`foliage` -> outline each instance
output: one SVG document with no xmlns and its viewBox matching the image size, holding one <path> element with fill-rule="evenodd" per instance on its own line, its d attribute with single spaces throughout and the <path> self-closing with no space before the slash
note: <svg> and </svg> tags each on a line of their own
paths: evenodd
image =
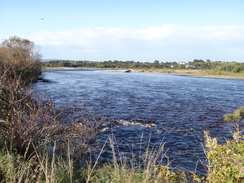
<svg viewBox="0 0 244 183">
<path fill-rule="evenodd" d="M 93 172 L 89 182 L 97 183 L 116 182 L 135 182 L 133 183 L 139 182 L 137 183 L 149 182 L 149 181 L 146 177 L 145 172 L 143 172 L 137 171 L 133 169 L 125 168 L 124 166 L 120 166 L 115 169 L 115 167 L 111 164 L 107 164 L 109 165 L 104 165 L 104 166 L 97 169 Z M 83 169 L 83 173 L 85 172 Z"/>
<path fill-rule="evenodd" d="M 213 61 L 207 60 L 207 61 L 195 59 L 193 62 L 186 63 L 182 62 L 161 62 L 157 60 L 153 62 L 146 62 L 124 61 L 117 61 L 119 60 L 109 61 L 98 62 L 92 61 L 80 61 L 60 60 L 44 62 L 42 63 L 44 67 L 80 67 L 87 68 L 85 67 L 92 68 L 101 68 L 122 69 L 130 69 L 128 68 L 135 69 L 192 69 L 211 70 L 214 72 L 225 72 L 240 73 L 244 72 L 244 63 L 228 62 Z"/>
<path fill-rule="evenodd" d="M 0 72 L 2 76 L 4 72 L 7 76 L 12 78 L 16 77 L 16 75 L 20 77 L 24 80 L 29 82 L 38 80 L 38 75 L 40 75 L 41 71 L 41 64 L 40 62 L 41 56 L 34 43 L 26 39 L 24 39 L 14 36 L 16 37 L 10 37 L 9 39 L 5 39 L 0 45 Z"/>
<path fill-rule="evenodd" d="M 241 107 L 233 112 L 232 114 L 228 114 L 224 115 L 224 121 L 229 122 L 233 122 L 242 120 L 244 117 L 244 106 Z"/>
<path fill-rule="evenodd" d="M 89 149 L 88 145 L 91 139 L 95 137 L 97 127 L 103 119 L 99 120 L 91 117 L 89 121 L 85 111 L 80 111 L 76 108 L 70 109 L 69 114 L 62 110 L 56 110 L 50 101 L 42 102 L 32 98 L 30 89 L 19 77 L 15 78 L 9 78 L 4 75 L 0 79 L 1 86 L 0 87 L 0 119 L 2 120 L 0 128 L 0 141 L 8 146 L 11 152 L 17 150 L 18 153 L 22 154 L 25 152 L 28 145 L 33 143 L 37 146 L 41 146 L 47 143 L 51 144 L 55 141 L 59 141 L 58 147 L 61 148 L 69 141 L 77 145 L 76 154 L 81 156 L 83 154 Z M 34 150 L 29 147 L 30 153 Z"/>
<path fill-rule="evenodd" d="M 206 154 L 209 161 L 208 168 L 207 180 L 210 182 L 218 182 L 229 183 L 236 182 L 234 183 L 243 182 L 244 180 L 244 137 L 238 126 L 236 126 L 236 132 L 233 133 L 233 136 L 234 140 L 226 140 L 226 144 L 219 144 L 216 138 L 211 138 L 208 131 L 205 132 L 206 146 L 208 149 L 206 150 Z"/>
<path fill-rule="evenodd" d="M 0 87 L 0 146 L 1 148 L 5 147 L 11 153 L 16 153 L 20 155 L 24 155 L 28 158 L 31 157 L 35 147 L 41 147 L 47 149 L 52 149 L 54 142 L 57 142 L 56 146 L 59 150 L 59 154 L 62 155 L 68 142 L 73 144 L 71 151 L 73 155 L 80 159 L 89 151 L 91 151 L 90 142 L 96 136 L 97 128 L 103 119 L 101 118 L 97 119 L 92 115 L 84 110 L 80 112 L 79 107 L 74 107 L 69 109 L 69 113 L 65 110 L 60 109 L 60 110 L 55 109 L 54 104 L 50 101 L 42 101 L 33 98 L 30 86 L 30 83 L 34 77 L 37 77 L 39 73 L 35 71 L 32 74 L 33 68 L 39 69 L 40 63 L 34 60 L 39 58 L 39 56 L 32 52 L 34 44 L 27 40 L 16 37 L 14 37 L 3 42 L 1 49 L 4 49 L 5 51 L 1 58 Z M 29 78 L 26 73 L 32 73 Z"/>
<path fill-rule="evenodd" d="M 181 183 L 186 182 L 184 183 L 195 182 L 193 183 L 203 182 L 205 178 L 203 176 L 197 175 L 193 172 L 187 172 L 182 170 L 178 170 L 172 171 L 169 166 L 155 166 L 154 171 L 155 174 L 153 179 L 156 180 L 158 181 L 156 182 L 179 182 Z"/>
</svg>

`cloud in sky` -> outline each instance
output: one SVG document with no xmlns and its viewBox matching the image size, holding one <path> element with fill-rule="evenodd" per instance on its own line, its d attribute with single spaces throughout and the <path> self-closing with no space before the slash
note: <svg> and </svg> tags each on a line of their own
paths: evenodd
<svg viewBox="0 0 244 183">
<path fill-rule="evenodd" d="M 152 61 L 156 60 L 165 61 L 190 61 L 197 58 L 226 61 L 244 61 L 244 56 L 243 52 L 244 48 L 244 26 L 186 26 L 169 24 L 155 27 L 141 28 L 127 28 L 123 27 L 105 28 L 101 27 L 93 28 L 83 28 L 78 30 L 64 31 L 45 31 L 35 33 L 29 36 L 29 39 L 33 40 L 36 44 L 41 46 L 41 51 L 45 58 L 50 58 L 82 60 L 124 60 L 147 61 Z"/>
</svg>

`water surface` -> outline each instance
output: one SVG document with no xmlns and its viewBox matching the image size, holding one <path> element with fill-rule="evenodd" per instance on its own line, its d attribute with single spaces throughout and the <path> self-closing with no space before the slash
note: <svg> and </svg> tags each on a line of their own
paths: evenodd
<svg viewBox="0 0 244 183">
<path fill-rule="evenodd" d="M 34 85 L 34 88 L 37 93 L 43 93 L 52 98 L 57 107 L 62 106 L 68 106 L 78 102 L 84 102 L 84 107 L 98 112 L 106 117 L 106 123 L 110 128 L 105 128 L 99 140 L 102 143 L 112 131 L 122 151 L 129 154 L 128 144 L 134 144 L 134 151 L 136 154 L 139 149 L 136 145 L 142 139 L 151 139 L 150 145 L 158 146 L 163 140 L 168 151 L 167 154 L 172 162 L 173 166 L 179 169 L 194 171 L 197 163 L 200 159 L 205 160 L 202 145 L 204 141 L 203 134 L 203 130 L 209 130 L 212 135 L 219 138 L 224 137 L 231 137 L 229 131 L 233 129 L 233 123 L 229 124 L 223 122 L 223 115 L 231 112 L 237 108 L 244 105 L 244 80 L 204 78 L 191 77 L 175 75 L 157 74 L 125 73 L 119 72 L 96 72 L 79 70 L 61 71 L 45 71 L 43 76 L 51 82 L 39 82 Z M 116 122 L 119 121 L 133 122 L 140 125 L 123 125 Z M 198 164 L 197 168 L 200 173 L 204 172 L 203 167 Z M 149 128 L 146 124 L 154 124 L 155 126 Z M 241 126 L 243 122 L 239 122 Z"/>
</svg>

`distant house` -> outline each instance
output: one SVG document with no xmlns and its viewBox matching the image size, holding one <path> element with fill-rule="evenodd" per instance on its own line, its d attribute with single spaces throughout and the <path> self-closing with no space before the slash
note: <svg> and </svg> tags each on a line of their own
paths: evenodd
<svg viewBox="0 0 244 183">
<path fill-rule="evenodd" d="M 195 66 L 188 64 L 186 66 L 187 69 L 194 69 L 195 67 Z"/>
</svg>

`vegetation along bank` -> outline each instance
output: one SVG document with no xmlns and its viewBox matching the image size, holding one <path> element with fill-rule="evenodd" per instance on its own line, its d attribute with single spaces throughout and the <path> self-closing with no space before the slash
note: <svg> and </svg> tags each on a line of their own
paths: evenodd
<svg viewBox="0 0 244 183">
<path fill-rule="evenodd" d="M 153 62 L 146 62 L 124 61 L 100 61 L 102 62 L 94 61 L 81 61 L 59 60 L 51 60 L 46 62 L 42 62 L 43 68 L 51 69 L 84 68 L 100 68 L 105 69 L 109 71 L 112 69 L 130 69 L 135 72 L 146 73 L 150 73 L 173 74 L 180 74 L 201 77 L 227 78 L 232 79 L 244 79 L 244 63 L 232 62 L 228 62 L 214 61 L 206 60 L 206 61 L 199 59 L 195 59 L 194 61 L 186 63 L 184 62 L 160 62 L 157 60 Z"/>
<path fill-rule="evenodd" d="M 118 160 L 115 148 L 116 146 L 115 141 L 112 136 L 105 142 L 110 144 L 112 155 L 114 159 L 113 163 L 103 163 L 99 161 L 99 155 L 95 161 L 89 161 L 89 158 L 96 149 L 92 144 L 92 140 L 99 131 L 99 125 L 103 122 L 103 118 L 96 118 L 94 114 L 87 113 L 74 107 L 70 107 L 68 115 L 65 110 L 55 108 L 51 101 L 42 101 L 36 98 L 33 98 L 30 87 L 32 82 L 36 82 L 41 72 L 42 63 L 40 61 L 42 55 L 37 51 L 34 42 L 18 37 L 12 37 L 3 41 L 0 46 L 0 163 L 0 182 L 95 182 L 188 182 L 244 182 L 244 175 L 243 171 L 244 167 L 244 148 L 243 133 L 237 125 L 232 140 L 226 140 L 226 144 L 220 144 L 216 138 L 211 138 L 209 132 L 205 131 L 205 146 L 203 150 L 206 154 L 206 175 L 198 175 L 194 172 L 187 172 L 180 170 L 174 170 L 171 166 L 169 161 L 167 164 L 156 164 L 157 160 L 165 153 L 163 144 L 159 147 L 145 149 L 144 155 L 141 157 L 140 166 L 131 159 L 125 160 Z M 220 72 L 224 72 L 243 73 L 243 64 L 235 63 L 222 63 L 207 61 L 195 61 L 191 63 L 197 67 L 192 69 L 198 69 L 202 67 L 212 66 L 211 71 Z M 163 63 L 155 62 L 151 64 L 130 62 L 125 62 L 119 66 L 120 61 L 113 67 L 114 62 L 108 62 L 107 68 L 133 68 L 145 69 L 144 66 L 148 69 L 164 69 Z M 236 112 L 243 117 L 243 108 Z M 169 64 L 166 69 L 181 69 L 173 67 Z M 106 63 L 100 63 L 99 68 L 104 68 Z M 78 67 L 96 67 L 88 64 Z M 80 62 L 67 62 L 75 64 Z M 235 121 L 241 119 L 235 117 Z M 87 163 L 81 163 L 84 159 Z M 71 110 L 73 115 L 69 114 Z M 177 63 L 177 67 L 181 66 Z M 122 65 L 129 64 L 128 66 Z"/>
</svg>

